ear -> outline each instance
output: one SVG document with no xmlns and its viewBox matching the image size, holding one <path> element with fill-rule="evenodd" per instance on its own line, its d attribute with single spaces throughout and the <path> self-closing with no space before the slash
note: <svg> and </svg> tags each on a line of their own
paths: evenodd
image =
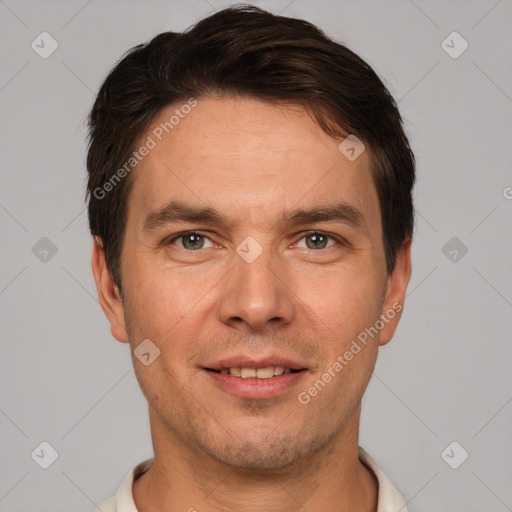
<svg viewBox="0 0 512 512">
<path fill-rule="evenodd" d="M 123 303 L 118 288 L 115 284 L 111 274 L 107 267 L 105 255 L 102 243 L 100 237 L 95 236 L 93 241 L 92 262 L 92 269 L 97 288 L 98 298 L 101 306 L 110 323 L 112 336 L 121 342 L 129 342 L 128 335 L 125 323 L 124 308 Z"/>
<path fill-rule="evenodd" d="M 379 341 L 379 345 L 383 346 L 389 342 L 392 338 L 399 322 L 403 308 L 407 288 L 411 274 L 411 259 L 410 255 L 411 249 L 411 238 L 408 237 L 400 250 L 398 251 L 394 270 L 387 278 L 387 289 L 382 308 L 381 316 L 384 326 L 380 331 Z"/>
</svg>

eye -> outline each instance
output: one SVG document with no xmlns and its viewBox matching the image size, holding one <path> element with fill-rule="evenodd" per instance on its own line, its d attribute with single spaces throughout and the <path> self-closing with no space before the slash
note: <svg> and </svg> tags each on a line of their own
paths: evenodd
<svg viewBox="0 0 512 512">
<path fill-rule="evenodd" d="M 304 235 L 300 240 L 310 240 L 306 242 L 306 248 L 315 250 L 328 248 L 337 243 L 341 242 L 337 237 L 321 232 L 311 232 Z M 328 239 L 332 239 L 335 243 L 327 246 Z"/>
<path fill-rule="evenodd" d="M 213 243 L 206 236 L 199 233 L 192 231 L 177 234 L 167 241 L 166 245 L 173 244 L 177 240 L 181 240 L 181 247 L 178 245 L 181 248 L 193 251 L 205 248 L 209 248 L 204 245 L 206 240 L 210 241 L 210 247 L 213 247 Z"/>
<path fill-rule="evenodd" d="M 181 248 L 188 251 L 196 251 L 201 249 L 213 247 L 214 245 L 208 237 L 200 233 L 193 231 L 189 231 L 180 233 L 174 236 L 166 242 L 166 245 L 177 245 Z M 338 244 L 344 245 L 343 241 L 337 237 L 323 232 L 316 231 L 304 234 L 300 240 L 306 240 L 306 248 L 315 250 L 328 248 Z M 205 245 L 205 242 L 209 242 L 211 245 Z M 334 243 L 328 244 L 329 239 Z M 176 240 L 180 242 L 179 244 L 175 244 Z"/>
</svg>

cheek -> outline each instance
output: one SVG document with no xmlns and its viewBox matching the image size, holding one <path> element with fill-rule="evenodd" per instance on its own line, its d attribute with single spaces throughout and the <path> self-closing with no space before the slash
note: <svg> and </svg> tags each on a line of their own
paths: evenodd
<svg viewBox="0 0 512 512">
<path fill-rule="evenodd" d="M 130 286 L 127 295 L 131 299 L 126 310 L 127 322 L 130 326 L 130 341 L 134 350 L 143 339 L 150 338 L 159 348 L 162 354 L 155 362 L 155 368 L 162 365 L 167 368 L 174 368 L 172 373 L 184 371 L 189 367 L 183 362 L 194 358 L 196 347 L 195 341 L 204 323 L 205 307 L 208 307 L 210 296 L 207 292 L 214 293 L 214 289 L 210 290 L 215 281 L 211 283 L 204 277 L 204 273 L 192 276 L 189 268 L 185 276 L 181 269 L 138 264 L 138 270 L 131 273 Z"/>
<path fill-rule="evenodd" d="M 145 257 L 133 258 L 133 267 L 129 270 L 130 276 L 130 289 L 133 303 L 138 319 L 144 322 L 147 327 L 152 326 L 158 331 L 166 327 L 169 328 L 192 311 L 211 286 L 208 282 L 208 278 L 198 270 L 197 275 L 189 269 L 185 270 L 175 266 L 171 268 L 163 257 L 152 255 Z"/>
<path fill-rule="evenodd" d="M 367 327 L 374 324 L 379 316 L 381 306 L 380 302 L 382 290 L 377 286 L 375 277 L 371 274 L 365 274 L 361 267 L 352 269 L 337 269 L 328 275 L 324 275 L 320 281 L 308 282 L 308 286 L 301 287 L 299 296 L 306 306 L 306 310 L 311 312 L 311 319 L 317 318 L 316 322 L 323 322 L 328 329 L 331 338 L 336 337 L 337 344 L 344 343 Z"/>
</svg>

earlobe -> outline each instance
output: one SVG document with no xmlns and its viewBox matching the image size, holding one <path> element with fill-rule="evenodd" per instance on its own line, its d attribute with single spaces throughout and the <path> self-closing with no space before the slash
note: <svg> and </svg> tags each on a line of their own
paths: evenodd
<svg viewBox="0 0 512 512">
<path fill-rule="evenodd" d="M 381 318 L 384 324 L 380 332 L 379 341 L 379 345 L 383 346 L 389 342 L 392 338 L 400 320 L 404 304 L 407 287 L 411 276 L 411 238 L 408 237 L 401 248 L 397 253 L 395 267 L 393 271 L 387 280 L 387 288 L 381 314 Z"/>
<path fill-rule="evenodd" d="M 106 264 L 106 260 L 102 242 L 100 238 L 96 236 L 93 240 L 93 248 L 91 265 L 97 289 L 98 297 L 102 309 L 110 323 L 112 335 L 120 342 L 129 342 L 125 321 L 123 302 L 119 291 Z"/>
</svg>

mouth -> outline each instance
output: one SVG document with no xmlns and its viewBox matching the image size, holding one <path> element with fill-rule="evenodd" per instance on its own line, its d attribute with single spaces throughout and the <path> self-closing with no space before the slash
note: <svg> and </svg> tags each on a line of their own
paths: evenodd
<svg viewBox="0 0 512 512">
<path fill-rule="evenodd" d="M 233 377 L 245 379 L 269 379 L 292 373 L 296 373 L 307 370 L 305 368 L 301 369 L 293 369 L 288 367 L 278 366 L 272 366 L 272 365 L 258 368 L 250 367 L 223 367 L 219 369 L 205 368 L 205 370 L 223 375 L 229 375 Z"/>
<path fill-rule="evenodd" d="M 213 383 L 216 388 L 237 398 L 252 399 L 270 399 L 284 394 L 291 391 L 304 377 L 308 372 L 308 368 L 289 360 L 276 358 L 257 361 L 245 358 L 238 358 L 234 360 L 225 360 L 202 368 L 205 375 L 209 377 L 209 383 Z"/>
</svg>

